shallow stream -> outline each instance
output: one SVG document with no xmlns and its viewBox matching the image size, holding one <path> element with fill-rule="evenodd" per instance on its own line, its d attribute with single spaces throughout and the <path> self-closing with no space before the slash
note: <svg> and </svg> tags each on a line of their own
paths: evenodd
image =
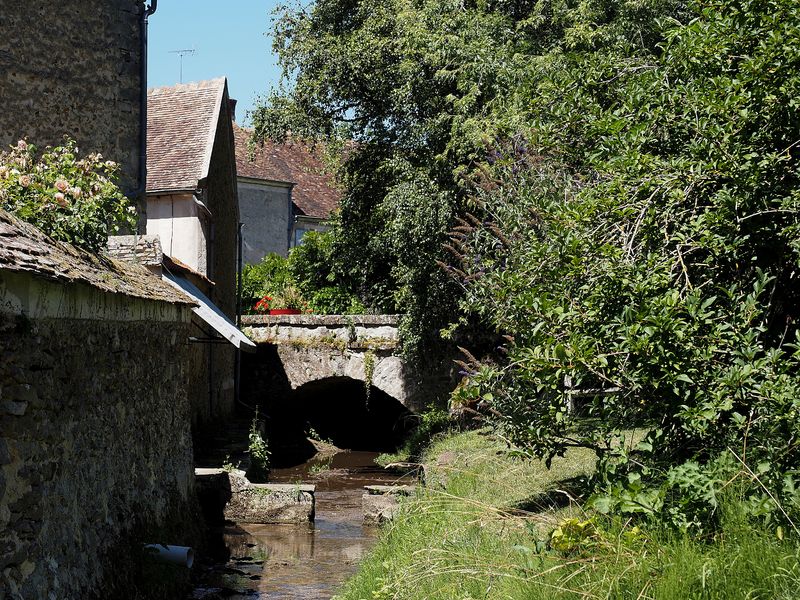
<svg viewBox="0 0 800 600">
<path fill-rule="evenodd" d="M 329 599 L 342 582 L 356 571 L 358 563 L 376 541 L 377 529 L 363 525 L 361 501 L 364 485 L 406 483 L 410 481 L 386 472 L 374 463 L 377 453 L 361 451 L 343 451 L 326 458 L 318 456 L 296 467 L 273 470 L 270 475 L 270 483 L 311 483 L 316 485 L 316 516 L 313 524 L 299 526 L 283 525 L 259 525 L 228 523 L 223 527 L 211 531 L 211 542 L 216 563 L 197 566 L 205 571 L 200 585 L 193 592 L 192 598 L 244 598 L 302 600 Z"/>
</svg>

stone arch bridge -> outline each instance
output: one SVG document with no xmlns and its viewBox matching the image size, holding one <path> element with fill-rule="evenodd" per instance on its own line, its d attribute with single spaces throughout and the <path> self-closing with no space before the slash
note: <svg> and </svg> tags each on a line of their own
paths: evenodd
<svg viewBox="0 0 800 600">
<path fill-rule="evenodd" d="M 399 355 L 398 315 L 285 315 L 275 316 L 249 315 L 242 318 L 242 329 L 258 346 L 257 354 L 244 357 L 243 393 L 251 399 L 257 396 L 285 397 L 293 392 L 318 383 L 343 378 L 360 381 L 396 400 L 411 412 L 419 412 L 439 395 L 451 389 L 452 372 L 447 360 L 414 372 Z"/>
</svg>

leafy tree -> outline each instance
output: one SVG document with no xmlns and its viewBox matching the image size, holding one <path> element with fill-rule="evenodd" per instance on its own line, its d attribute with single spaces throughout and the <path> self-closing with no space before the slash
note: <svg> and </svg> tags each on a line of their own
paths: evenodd
<svg viewBox="0 0 800 600">
<path fill-rule="evenodd" d="M 459 291 L 436 265 L 446 258 L 442 246 L 455 215 L 463 214 L 466 196 L 462 178 L 485 156 L 487 146 L 497 136 L 522 126 L 525 113 L 513 99 L 537 58 L 553 52 L 610 46 L 623 48 L 629 54 L 655 45 L 657 37 L 652 15 L 676 14 L 679 3 L 653 0 L 620 4 L 601 1 L 531 2 L 527 1 L 465 2 L 453 0 L 321 0 L 308 9 L 300 7 L 282 10 L 277 21 L 275 44 L 290 88 L 274 95 L 253 117 L 257 137 L 281 138 L 288 131 L 299 136 L 346 140 L 338 173 L 344 192 L 333 238 L 336 280 L 353 290 L 373 309 L 406 314 L 401 327 L 410 356 L 437 343 L 439 330 L 454 314 Z"/>
<path fill-rule="evenodd" d="M 554 456 L 573 444 L 595 448 L 601 457 L 602 509 L 668 514 L 681 527 L 707 527 L 719 493 L 738 473 L 753 484 L 747 497 L 755 514 L 797 510 L 799 361 L 796 340 L 799 172 L 797 142 L 800 138 L 800 5 L 781 2 L 724 2 L 709 8 L 696 3 L 697 17 L 685 24 L 668 22 L 661 51 L 632 60 L 601 52 L 568 55 L 532 71 L 524 86 L 531 140 L 498 147 L 493 169 L 477 182 L 476 202 L 483 218 L 464 221 L 453 233 L 454 249 L 461 259 L 452 268 L 466 289 L 462 309 L 478 313 L 509 336 L 508 361 L 495 365 L 468 361 L 472 385 L 459 393 L 488 403 L 509 437 L 540 455 Z M 636 426 L 649 432 L 636 448 L 623 443 L 623 432 Z"/>
<path fill-rule="evenodd" d="M 798 251 L 797 221 L 800 72 L 800 6 L 791 0 L 699 2 L 640 1 L 458 2 L 448 0 L 378 1 L 324 0 L 307 9 L 286 10 L 279 21 L 277 44 L 290 85 L 255 117 L 260 136 L 280 137 L 288 129 L 299 135 L 344 140 L 338 178 L 346 192 L 332 237 L 333 277 L 377 309 L 406 312 L 404 335 L 412 350 L 431 346 L 446 318 L 475 316 L 508 338 L 506 359 L 464 362 L 470 381 L 457 394 L 482 404 L 514 442 L 539 455 L 554 456 L 572 444 L 596 448 L 600 457 L 601 508 L 667 514 L 682 527 L 701 527 L 714 510 L 718 490 L 736 472 L 755 482 L 748 496 L 755 513 L 798 506 L 793 475 L 798 468 L 796 316 Z M 648 434 L 636 448 L 624 443 L 624 431 L 636 426 Z"/>
</svg>

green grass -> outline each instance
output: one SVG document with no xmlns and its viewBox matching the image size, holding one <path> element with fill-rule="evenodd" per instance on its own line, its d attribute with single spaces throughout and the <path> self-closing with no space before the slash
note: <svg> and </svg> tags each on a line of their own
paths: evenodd
<svg viewBox="0 0 800 600">
<path fill-rule="evenodd" d="M 772 531 L 752 527 L 731 504 L 722 531 L 713 540 L 697 541 L 664 531 L 640 531 L 626 523 L 584 513 L 578 504 L 568 501 L 576 478 L 592 471 L 595 457 L 588 451 L 576 451 L 554 461 L 550 471 L 542 462 L 510 457 L 500 442 L 478 431 L 453 435 L 435 442 L 425 457 L 427 487 L 406 502 L 398 518 L 384 529 L 380 542 L 362 564 L 360 572 L 345 585 L 337 598 L 344 600 L 525 599 L 628 599 L 635 600 L 800 599 L 800 552 L 795 541 L 779 541 Z M 548 545 L 552 530 L 569 518 L 581 523 L 590 522 L 583 537 L 576 538 L 560 553 Z"/>
<path fill-rule="evenodd" d="M 419 415 L 417 424 L 408 436 L 401 448 L 392 453 L 385 453 L 378 456 L 375 461 L 379 465 L 385 467 L 394 463 L 416 462 L 420 460 L 422 452 L 429 446 L 436 437 L 442 436 L 452 427 L 449 412 L 441 409 L 433 408 Z"/>
</svg>

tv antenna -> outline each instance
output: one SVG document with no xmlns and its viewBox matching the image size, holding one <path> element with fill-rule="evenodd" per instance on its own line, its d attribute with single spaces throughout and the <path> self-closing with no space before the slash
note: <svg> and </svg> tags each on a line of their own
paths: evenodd
<svg viewBox="0 0 800 600">
<path fill-rule="evenodd" d="M 187 55 L 191 56 L 196 53 L 196 49 L 184 49 L 178 50 L 169 51 L 170 53 L 179 54 L 180 72 L 180 78 L 179 83 L 183 83 L 183 57 Z"/>
</svg>

